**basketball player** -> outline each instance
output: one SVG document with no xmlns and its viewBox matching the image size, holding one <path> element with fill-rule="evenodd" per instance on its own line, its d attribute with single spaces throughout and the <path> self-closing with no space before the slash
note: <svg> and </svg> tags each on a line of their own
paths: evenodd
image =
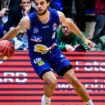
<svg viewBox="0 0 105 105">
<path fill-rule="evenodd" d="M 33 0 L 35 4 L 35 6 L 36 12 L 29 14 L 29 15 L 22 18 L 18 26 L 8 32 L 2 39 L 2 40 L 12 38 L 17 35 L 17 34 L 23 30 L 27 29 L 28 31 L 29 50 L 29 54 L 31 61 L 33 67 L 36 72 L 41 79 L 45 82 L 44 89 L 44 94 L 42 97 L 42 104 L 40 105 L 50 105 L 52 95 L 57 83 L 57 79 L 53 72 L 51 70 L 53 69 L 58 75 L 63 77 L 66 80 L 73 85 L 74 88 L 77 93 L 81 98 L 87 105 L 93 105 L 93 103 L 86 90 L 80 81 L 77 79 L 70 63 L 61 52 L 57 44 L 57 40 L 55 34 L 56 31 L 59 24 L 62 23 L 67 25 L 72 31 L 73 32 L 81 38 L 85 43 L 91 47 L 93 47 L 93 45 L 91 41 L 85 38 L 77 27 L 73 22 L 66 18 L 65 17 L 63 13 L 50 8 L 49 9 L 50 1 L 51 0 Z"/>
</svg>

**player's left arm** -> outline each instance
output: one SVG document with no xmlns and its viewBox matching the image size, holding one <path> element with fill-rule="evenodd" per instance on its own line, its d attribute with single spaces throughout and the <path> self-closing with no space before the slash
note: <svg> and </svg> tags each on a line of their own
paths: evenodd
<svg viewBox="0 0 105 105">
<path fill-rule="evenodd" d="M 58 11 L 57 10 L 60 20 L 61 24 L 64 24 L 68 26 L 66 27 L 69 27 L 72 32 L 78 36 L 91 48 L 95 47 L 94 46 L 92 42 L 85 37 L 84 36 L 77 26 L 75 24 L 72 19 L 68 18 L 66 18 L 64 14 L 62 12 Z"/>
</svg>

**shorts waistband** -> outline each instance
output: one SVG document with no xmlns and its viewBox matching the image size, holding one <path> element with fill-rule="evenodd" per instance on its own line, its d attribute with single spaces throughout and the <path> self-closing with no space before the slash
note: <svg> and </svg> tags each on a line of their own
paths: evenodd
<svg viewBox="0 0 105 105">
<path fill-rule="evenodd" d="M 54 49 L 54 47 L 58 44 L 54 43 L 48 48 L 48 50 L 40 52 L 36 52 L 34 53 L 46 54 L 47 53 L 53 49 Z"/>
</svg>

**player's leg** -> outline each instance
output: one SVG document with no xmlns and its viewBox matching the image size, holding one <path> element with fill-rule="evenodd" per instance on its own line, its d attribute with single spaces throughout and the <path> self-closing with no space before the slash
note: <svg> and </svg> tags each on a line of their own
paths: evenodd
<svg viewBox="0 0 105 105">
<path fill-rule="evenodd" d="M 49 60 L 46 58 L 46 59 L 41 56 L 38 55 L 37 57 L 35 54 L 33 58 L 31 58 L 31 62 L 33 67 L 35 71 L 42 80 L 43 78 L 44 83 L 45 81 L 44 90 L 44 95 L 42 97 L 42 104 L 40 105 L 50 105 L 50 101 L 51 101 L 50 97 L 51 97 L 56 86 L 57 80 L 54 74 L 51 70 L 50 64 L 45 60 Z"/>
<path fill-rule="evenodd" d="M 55 89 L 57 83 L 57 79 L 53 72 L 51 71 L 47 72 L 46 72 L 42 77 L 45 82 L 44 89 L 44 93 L 47 97 L 51 97 L 53 93 L 53 92 Z"/>
<path fill-rule="evenodd" d="M 67 60 L 65 56 L 61 52 L 57 50 L 57 52 L 53 54 L 55 54 L 53 61 L 52 59 L 52 63 L 53 62 L 52 66 L 55 71 L 59 76 L 63 76 L 68 82 L 72 84 L 77 93 L 82 99 L 84 101 L 88 103 L 87 105 L 93 105 L 92 101 L 90 99 L 89 95 L 86 90 L 82 84 L 76 77 L 73 70 L 72 69 L 72 65 L 71 65 L 69 60 Z"/>
<path fill-rule="evenodd" d="M 93 105 L 93 103 L 89 96 L 88 92 L 87 91 L 83 85 L 78 79 L 75 75 L 74 71 L 73 70 L 72 68 L 71 70 L 69 70 L 65 73 L 63 77 L 65 78 L 63 79 L 65 79 L 70 83 L 71 83 L 77 93 L 82 99 L 85 103 L 86 102 L 87 105 Z"/>
<path fill-rule="evenodd" d="M 52 97 L 53 92 L 55 89 L 57 82 L 57 80 L 53 72 L 49 71 L 50 72 L 46 72 L 42 77 L 45 82 L 44 89 L 44 95 L 42 97 L 42 105 L 50 105 L 51 99 L 51 95 Z"/>
</svg>

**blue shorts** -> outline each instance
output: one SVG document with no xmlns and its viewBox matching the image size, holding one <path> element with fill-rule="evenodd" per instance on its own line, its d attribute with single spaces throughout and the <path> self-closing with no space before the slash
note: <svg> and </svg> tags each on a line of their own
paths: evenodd
<svg viewBox="0 0 105 105">
<path fill-rule="evenodd" d="M 61 51 L 58 46 L 55 46 L 53 49 L 45 54 L 42 54 L 33 52 L 33 55 L 31 52 L 30 56 L 31 62 L 33 67 L 35 71 L 41 79 L 43 75 L 45 72 L 51 71 L 52 68 L 53 70 L 53 71 L 57 73 L 59 76 L 63 76 L 65 72 L 72 68 L 72 64 L 71 66 L 70 62 Z"/>
</svg>

